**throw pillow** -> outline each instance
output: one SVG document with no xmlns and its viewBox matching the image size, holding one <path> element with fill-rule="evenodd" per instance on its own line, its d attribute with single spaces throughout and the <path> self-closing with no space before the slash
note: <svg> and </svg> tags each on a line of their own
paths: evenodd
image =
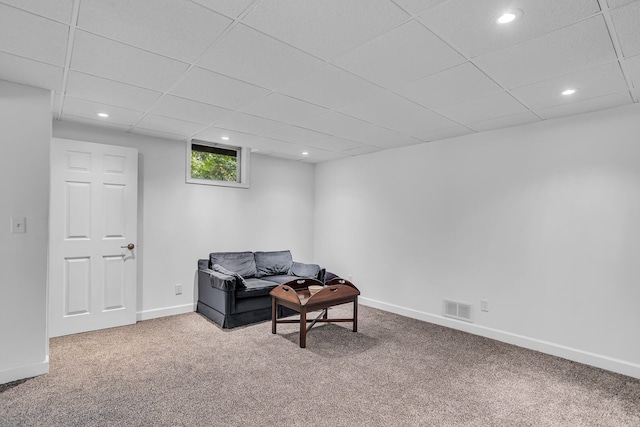
<svg viewBox="0 0 640 427">
<path fill-rule="evenodd" d="M 316 264 L 308 264 L 293 262 L 288 274 L 300 277 L 317 278 L 318 274 L 320 270 L 320 266 Z"/>
<path fill-rule="evenodd" d="M 230 271 L 236 272 L 245 278 L 249 278 L 256 277 L 257 272 L 253 252 L 219 252 L 211 253 L 209 258 L 211 266 L 218 264 Z"/>
<path fill-rule="evenodd" d="M 280 275 L 287 275 L 293 263 L 291 254 L 289 250 L 284 251 L 260 252 L 254 252 L 257 273 L 256 277 Z"/>
<path fill-rule="evenodd" d="M 246 286 L 246 282 L 244 278 L 239 274 L 235 272 L 233 272 L 225 268 L 218 264 L 214 264 L 213 266 L 213 270 L 229 276 L 235 277 L 241 282 L 243 286 Z"/>
</svg>

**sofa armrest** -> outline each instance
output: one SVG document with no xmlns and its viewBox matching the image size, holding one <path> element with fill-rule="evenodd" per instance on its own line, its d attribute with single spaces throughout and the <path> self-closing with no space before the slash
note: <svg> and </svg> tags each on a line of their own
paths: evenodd
<svg viewBox="0 0 640 427">
<path fill-rule="evenodd" d="M 199 282 L 204 281 L 210 286 L 225 291 L 234 291 L 236 288 L 236 277 L 234 276 L 226 275 L 216 271 L 206 268 L 208 269 L 199 269 L 198 274 L 198 278 Z"/>
</svg>

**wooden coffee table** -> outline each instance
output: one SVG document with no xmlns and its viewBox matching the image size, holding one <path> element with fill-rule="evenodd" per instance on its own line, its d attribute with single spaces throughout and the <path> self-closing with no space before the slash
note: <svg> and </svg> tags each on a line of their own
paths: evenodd
<svg viewBox="0 0 640 427">
<path fill-rule="evenodd" d="M 288 282 L 273 289 L 270 293 L 272 297 L 272 333 L 276 334 L 277 323 L 300 323 L 300 348 L 306 348 L 306 333 L 318 322 L 330 323 L 353 322 L 353 332 L 357 332 L 357 311 L 359 290 L 350 282 L 339 277 L 328 282 L 324 288 L 312 296 L 307 288 L 311 285 L 323 285 L 319 281 L 312 279 L 301 279 Z M 338 305 L 353 302 L 353 318 L 328 319 L 328 308 Z M 300 320 L 277 319 L 277 308 L 278 304 L 300 313 Z M 307 313 L 321 310 L 320 315 L 314 319 L 307 319 Z M 312 323 L 307 326 L 308 321 Z"/>
</svg>

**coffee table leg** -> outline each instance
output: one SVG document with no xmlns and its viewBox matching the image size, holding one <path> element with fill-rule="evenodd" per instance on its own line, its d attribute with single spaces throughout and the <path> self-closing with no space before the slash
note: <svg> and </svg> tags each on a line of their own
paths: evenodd
<svg viewBox="0 0 640 427">
<path fill-rule="evenodd" d="M 301 311 L 300 312 L 300 347 L 302 348 L 306 348 L 306 337 L 307 327 L 306 322 L 307 312 L 306 307 L 302 307 Z"/>
<path fill-rule="evenodd" d="M 272 334 L 276 334 L 277 322 L 276 323 L 277 308 L 276 299 L 272 297 Z"/>
<path fill-rule="evenodd" d="M 358 306 L 357 295 L 354 300 L 353 317 L 353 332 L 357 332 L 357 324 L 358 310 Z"/>
</svg>

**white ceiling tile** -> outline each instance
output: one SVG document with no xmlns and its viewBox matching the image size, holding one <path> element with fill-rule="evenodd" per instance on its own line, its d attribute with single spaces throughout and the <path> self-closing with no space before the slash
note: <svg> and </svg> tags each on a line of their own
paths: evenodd
<svg viewBox="0 0 640 427">
<path fill-rule="evenodd" d="M 140 128 L 134 128 L 129 132 L 133 133 L 152 137 L 156 138 L 160 138 L 177 141 L 183 141 L 187 139 L 183 136 L 179 135 L 175 135 L 170 133 L 153 130 Z"/>
<path fill-rule="evenodd" d="M 355 156 L 369 154 L 383 150 L 383 148 L 367 145 L 362 145 L 362 146 L 355 148 L 349 149 L 342 152 L 342 154 L 348 155 L 351 156 Z"/>
<path fill-rule="evenodd" d="M 337 65 L 385 87 L 390 87 L 408 82 L 462 63 L 466 60 L 423 26 L 413 20 L 388 33 L 354 50 L 333 62 Z"/>
<path fill-rule="evenodd" d="M 78 21 L 78 27 L 99 35 L 170 57 L 190 62 L 196 61 L 233 21 L 230 19 L 194 3 L 184 0 L 113 0 L 109 1 L 99 0 L 83 0 L 80 6 Z"/>
<path fill-rule="evenodd" d="M 280 152 L 269 152 L 266 150 L 260 150 L 257 154 L 269 153 L 269 156 L 274 157 L 280 159 L 289 160 L 293 160 L 298 161 L 300 156 L 298 155 L 293 155 L 287 154 Z"/>
<path fill-rule="evenodd" d="M 21 9 L 52 19 L 68 24 L 70 22 L 73 5 L 73 0 L 49 0 L 45 1 L 39 0 L 2 0 L 2 3 L 8 4 Z"/>
<path fill-rule="evenodd" d="M 304 123 L 304 127 L 312 129 L 332 135 L 342 136 L 350 139 L 357 134 L 366 134 L 367 132 L 375 132 L 376 127 L 362 120 L 336 112 L 332 111 L 312 118 Z M 357 141 L 363 141 L 359 137 Z"/>
<path fill-rule="evenodd" d="M 237 25 L 213 48 L 214 49 L 197 64 L 201 67 L 267 88 L 274 89 L 323 65 L 323 61 L 318 59 L 255 30 L 243 25 Z"/>
<path fill-rule="evenodd" d="M 235 146 L 252 147 L 252 152 L 257 151 L 262 153 L 267 152 L 271 152 L 275 153 L 282 152 L 290 152 L 293 148 L 297 151 L 300 149 L 300 145 L 274 139 L 222 129 L 212 126 L 196 134 L 194 138 L 201 140 L 218 143 L 230 144 Z M 229 140 L 222 140 L 222 136 L 229 137 Z"/>
<path fill-rule="evenodd" d="M 267 134 L 267 137 L 297 144 L 311 144 L 331 138 L 331 135 L 295 126 L 285 126 Z"/>
<path fill-rule="evenodd" d="M 610 9 L 614 9 L 637 1 L 639 0 L 607 0 L 608 5 Z"/>
<path fill-rule="evenodd" d="M 0 4 L 0 51 L 58 66 L 64 66 L 69 30 L 69 26 L 22 11 L 6 5 Z"/>
<path fill-rule="evenodd" d="M 433 131 L 453 127 L 455 123 L 416 104 L 390 92 L 386 92 L 381 95 L 378 95 L 340 109 L 344 113 L 412 136 L 421 139 Z"/>
<path fill-rule="evenodd" d="M 147 114 L 140 122 L 136 124 L 135 128 L 145 129 L 187 137 L 188 137 L 201 131 L 206 128 L 206 125 L 199 124 L 157 115 Z"/>
<path fill-rule="evenodd" d="M 60 119 L 64 122 L 79 123 L 92 126 L 104 127 L 117 130 L 123 132 L 127 132 L 131 125 L 123 125 L 105 121 L 101 120 L 89 119 L 89 118 L 70 115 L 62 115 Z"/>
<path fill-rule="evenodd" d="M 640 0 L 349 0 L 65 0 L 0 0 L 0 79 L 54 90 L 53 116 L 123 130 L 173 140 L 184 140 L 196 134 L 206 140 L 255 148 L 262 153 L 310 163 L 454 137 L 462 135 L 627 104 L 640 92 Z M 506 5 L 522 9 L 522 18 L 509 26 L 496 26 L 494 18 Z M 66 57 L 70 21 L 74 5 L 79 7 L 79 18 L 70 57 Z M 557 94 L 569 83 L 580 90 L 569 100 Z M 613 25 L 607 27 L 599 5 L 611 11 Z M 619 38 L 624 56 L 617 57 L 610 37 Z M 95 114 L 106 110 L 112 115 L 106 121 Z M 63 71 L 65 59 L 71 63 L 68 74 Z M 195 58 L 203 61 L 195 68 L 189 63 Z M 310 150 L 311 156 L 302 157 L 302 149 Z"/>
<path fill-rule="evenodd" d="M 149 111 L 156 115 L 174 118 L 200 124 L 209 125 L 227 115 L 231 113 L 231 110 L 226 109 L 170 95 L 166 95 L 156 103 Z"/>
<path fill-rule="evenodd" d="M 70 115 L 103 122 L 130 126 L 134 124 L 143 116 L 143 112 L 103 104 L 95 102 L 80 99 L 69 96 L 65 96 L 62 111 L 63 115 Z M 108 118 L 101 118 L 96 115 L 101 112 L 110 114 Z"/>
<path fill-rule="evenodd" d="M 309 155 L 307 156 L 301 156 L 300 161 L 306 163 L 310 163 L 314 164 L 329 161 L 338 160 L 349 156 L 342 153 L 321 150 L 311 147 L 308 149 Z"/>
<path fill-rule="evenodd" d="M 595 14 L 600 10 L 597 0 L 514 0 L 510 1 L 500 0 L 450 0 L 422 15 L 421 19 L 437 34 L 470 57 L 474 57 L 516 45 L 570 25 Z M 519 9 L 523 13 L 520 19 L 508 25 L 498 25 L 495 20 L 507 9 Z"/>
<path fill-rule="evenodd" d="M 419 13 L 432 8 L 448 0 L 396 0 L 396 4 L 397 3 L 411 13 Z"/>
<path fill-rule="evenodd" d="M 120 107 L 142 111 L 147 109 L 160 97 L 161 93 L 115 81 L 70 70 L 68 76 L 66 90 L 66 94 L 74 97 Z"/>
<path fill-rule="evenodd" d="M 244 19 L 245 23 L 280 40 L 304 50 L 323 59 L 330 59 L 350 50 L 399 24 L 408 18 L 407 14 L 390 1 L 384 0 L 325 0 L 321 1 L 307 0 L 263 0 Z"/>
<path fill-rule="evenodd" d="M 379 87 L 346 71 L 340 69 L 332 65 L 327 65 L 315 71 L 279 90 L 279 92 L 289 96 L 310 102 L 327 108 L 334 109 L 355 102 L 360 99 L 373 95 L 383 90 Z"/>
<path fill-rule="evenodd" d="M 353 141 L 334 136 L 329 138 L 315 141 L 311 141 L 306 144 L 311 147 L 329 151 L 338 152 L 343 152 L 346 150 L 362 147 L 363 144 Z"/>
<path fill-rule="evenodd" d="M 470 134 L 475 132 L 469 128 L 462 126 L 458 125 L 453 127 L 449 128 L 443 130 L 435 131 L 426 136 L 425 141 L 437 141 L 456 137 Z"/>
<path fill-rule="evenodd" d="M 254 0 L 192 0 L 192 1 L 208 8 L 216 11 L 228 16 L 235 18 L 239 16 Z"/>
<path fill-rule="evenodd" d="M 528 111 L 523 105 L 506 92 L 501 92 L 466 102 L 436 109 L 437 112 L 458 122 L 464 124 L 473 123 L 502 117 L 516 114 Z"/>
<path fill-rule="evenodd" d="M 468 126 L 478 131 L 486 131 L 522 125 L 540 121 L 542 120 L 531 112 L 527 111 L 527 112 L 520 113 L 513 115 L 498 118 L 469 124 Z"/>
<path fill-rule="evenodd" d="M 27 85 L 56 91 L 60 91 L 62 86 L 63 72 L 63 68 L 58 67 L 48 64 L 31 60 L 0 52 L 0 80 L 5 80 Z"/>
<path fill-rule="evenodd" d="M 291 143 L 262 137 L 254 140 L 250 143 L 251 148 L 257 150 L 261 152 L 269 151 L 277 153 L 295 153 L 296 156 L 299 156 L 301 152 L 300 147 L 302 146 L 295 144 Z"/>
<path fill-rule="evenodd" d="M 310 119 L 304 125 L 305 127 L 336 136 L 370 145 L 387 148 L 408 145 L 413 145 L 421 142 L 420 140 L 383 127 L 377 126 L 362 120 L 336 112 L 330 112 Z"/>
<path fill-rule="evenodd" d="M 253 147 L 261 144 L 259 143 L 265 139 L 263 137 L 245 133 L 219 128 L 214 126 L 210 126 L 194 135 L 193 138 L 196 139 L 210 142 L 246 147 Z M 287 144 L 283 142 L 279 142 L 282 144 Z"/>
<path fill-rule="evenodd" d="M 270 91 L 266 89 L 237 80 L 206 70 L 199 68 L 193 68 L 171 92 L 176 95 L 186 98 L 226 108 L 234 109 L 267 95 Z"/>
<path fill-rule="evenodd" d="M 634 2 L 611 12 L 611 16 L 617 33 L 621 48 L 624 56 L 628 57 L 640 54 L 640 2 Z"/>
<path fill-rule="evenodd" d="M 636 89 L 640 89 L 640 55 L 631 58 L 625 59 L 626 68 L 631 78 L 633 85 Z"/>
<path fill-rule="evenodd" d="M 471 63 L 466 63 L 415 81 L 394 90 L 396 92 L 428 108 L 435 108 L 460 103 L 504 90 Z"/>
<path fill-rule="evenodd" d="M 560 105 L 536 111 L 536 113 L 546 119 L 550 119 L 574 115 L 611 108 L 631 103 L 633 102 L 628 91 L 612 94 L 597 98 L 592 98 L 584 101 Z"/>
<path fill-rule="evenodd" d="M 85 73 L 146 88 L 163 91 L 167 90 L 187 68 L 187 64 L 177 61 L 91 34 L 78 30 L 75 34 L 75 40 L 71 63 L 71 68 Z"/>
<path fill-rule="evenodd" d="M 500 84 L 508 88 L 518 87 L 548 79 L 602 63 L 617 59 L 606 25 L 601 15 L 592 18 L 511 48 L 477 58 L 474 62 Z"/>
<path fill-rule="evenodd" d="M 587 99 L 623 91 L 628 88 L 618 62 L 616 61 L 610 63 L 594 67 L 545 81 L 511 90 L 513 95 L 529 107 L 535 110 L 563 104 L 581 101 Z M 570 96 L 565 96 L 560 93 L 569 88 L 575 89 L 576 93 Z"/>
<path fill-rule="evenodd" d="M 325 150 L 306 145 L 296 144 L 289 144 L 286 146 L 281 147 L 278 151 L 280 154 L 289 155 L 291 159 L 304 161 L 314 163 L 346 157 L 344 154 Z"/>
<path fill-rule="evenodd" d="M 214 123 L 217 128 L 227 129 L 251 134 L 264 135 L 269 132 L 286 125 L 284 123 L 238 112 L 235 112 Z"/>
<path fill-rule="evenodd" d="M 283 95 L 274 93 L 254 103 L 241 109 L 241 112 L 259 116 L 289 124 L 298 124 L 314 116 L 319 115 L 327 111 L 327 109 L 308 103 Z"/>
</svg>

